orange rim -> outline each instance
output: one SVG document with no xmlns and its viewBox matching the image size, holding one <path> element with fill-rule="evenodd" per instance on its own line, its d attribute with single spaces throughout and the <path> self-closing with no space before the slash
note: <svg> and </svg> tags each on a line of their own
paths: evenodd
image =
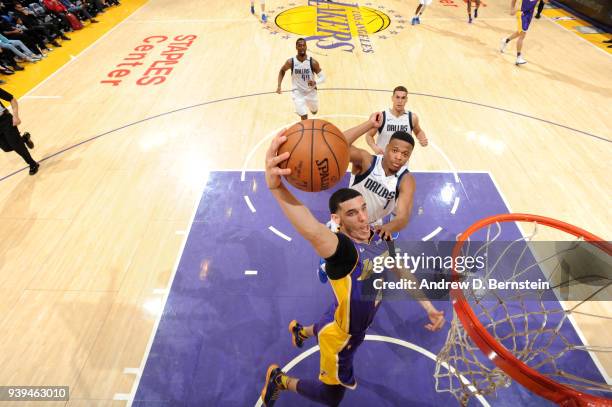
<svg viewBox="0 0 612 407">
<path fill-rule="evenodd" d="M 548 378 L 519 360 L 487 331 L 474 312 L 460 289 L 452 289 L 451 294 L 454 308 L 465 330 L 485 355 L 507 374 L 522 385 L 537 394 L 562 406 L 612 406 L 612 400 L 582 392 Z M 453 260 L 458 257 L 464 244 L 473 233 L 493 223 L 510 222 L 533 222 L 555 228 L 585 240 L 612 256 L 612 245 L 597 236 L 570 224 L 550 218 L 537 215 L 525 214 L 502 214 L 485 218 L 474 223 L 459 236 L 452 253 Z M 455 269 L 455 262 L 453 261 L 452 278 L 457 280 L 459 276 Z"/>
</svg>

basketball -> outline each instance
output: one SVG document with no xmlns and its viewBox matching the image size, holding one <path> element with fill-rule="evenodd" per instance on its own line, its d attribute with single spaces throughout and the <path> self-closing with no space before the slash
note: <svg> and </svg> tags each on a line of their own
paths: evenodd
<svg viewBox="0 0 612 407">
<path fill-rule="evenodd" d="M 333 124 L 324 120 L 314 119 L 309 119 L 296 123 L 285 132 L 287 139 L 280 147 L 278 151 L 279 155 L 285 152 L 290 152 L 290 157 L 279 166 L 283 168 L 291 168 L 291 174 L 285 177 L 290 184 L 301 190 L 309 192 L 317 192 L 331 188 L 343 177 L 348 167 L 349 159 L 349 146 L 342 132 Z"/>
</svg>

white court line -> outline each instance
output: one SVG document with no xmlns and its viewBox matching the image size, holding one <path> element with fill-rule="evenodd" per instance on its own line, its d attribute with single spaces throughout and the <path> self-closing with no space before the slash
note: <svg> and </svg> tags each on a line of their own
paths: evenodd
<svg viewBox="0 0 612 407">
<path fill-rule="evenodd" d="M 258 273 L 258 271 L 256 270 L 245 270 L 244 274 L 247 275 L 257 275 Z"/>
<path fill-rule="evenodd" d="M 448 157 L 443 151 L 435 142 L 431 141 L 429 143 L 445 160 L 451 169 L 451 171 L 453 174 L 456 183 L 460 183 L 460 179 L 458 175 L 458 173 L 455 167 Z"/>
<path fill-rule="evenodd" d="M 246 22 L 255 22 L 260 23 L 260 21 L 254 17 L 253 18 L 235 19 L 149 19 L 131 20 L 130 23 L 214 23 L 221 22 L 225 23 Z"/>
<path fill-rule="evenodd" d="M 143 372 L 150 353 L 155 336 L 158 330 L 159 326 L 169 295 L 171 288 L 177 272 L 179 263 L 185 248 L 188 236 L 186 233 L 179 250 L 172 270 L 172 274 L 168 282 L 167 288 L 163 289 L 164 290 L 161 307 L 162 312 L 158 313 L 155 323 L 150 335 L 139 369 Z M 125 407 L 131 407 L 134 398 L 140 382 L 141 376 L 139 374 L 134 382 Z M 199 199 L 196 199 L 194 205 L 191 218 L 187 229 L 190 230 L 195 218 L 200 201 Z M 202 185 L 197 196 L 202 197 L 204 191 L 207 183 L 202 181 Z"/>
<path fill-rule="evenodd" d="M 591 351 L 588 352 L 597 368 L 607 384 L 612 384 L 612 379 L 607 373 L 603 366 L 599 360 L 598 356 Z M 577 323 L 572 315 L 568 313 L 568 319 L 574 328 L 579 338 L 583 344 L 588 346 L 588 343 L 580 327 Z M 508 202 L 499 186 L 496 181 L 492 173 L 489 173 L 489 175 L 508 210 L 511 214 L 513 212 Z M 517 226 L 520 232 L 523 237 L 527 235 L 522 229 L 521 224 L 517 223 Z M 557 297 L 557 299 L 562 309 L 566 310 L 563 302 Z"/>
<path fill-rule="evenodd" d="M 288 241 L 290 241 L 293 239 L 281 232 L 273 226 L 269 226 L 269 228 L 267 228 L 280 237 Z"/>
<path fill-rule="evenodd" d="M 609 56 L 611 56 L 611 54 L 605 50 L 590 42 L 573 31 L 567 28 L 562 25 L 555 22 L 555 20 L 545 16 L 545 20 L 552 22 L 555 26 L 559 27 L 566 31 L 570 33 L 575 37 L 587 43 L 599 51 L 600 51 Z"/>
<path fill-rule="evenodd" d="M 459 203 L 460 199 L 459 197 L 455 197 L 453 206 L 451 210 L 451 214 L 455 214 L 458 208 Z"/>
<path fill-rule="evenodd" d="M 443 230 L 442 227 L 438 226 L 436 229 L 426 236 L 422 238 L 422 241 L 427 241 L 434 237 L 435 236 Z"/>
<path fill-rule="evenodd" d="M 387 336 L 375 335 L 365 335 L 365 341 L 374 341 L 390 343 L 407 348 L 427 357 L 435 362 L 437 359 L 436 355 L 424 348 L 407 341 Z M 281 370 L 286 373 L 287 373 L 300 362 L 319 350 L 319 346 L 317 345 L 300 354 L 284 366 Z M 469 380 L 462 375 L 459 375 L 461 381 L 468 386 L 471 391 L 475 393 L 476 389 L 470 384 Z M 482 395 L 478 395 L 474 397 L 485 407 L 490 407 L 490 405 Z M 261 396 L 255 404 L 255 407 L 261 407 L 262 403 Z M 451 367 L 449 371 L 455 375 L 455 369 Z M 449 365 L 443 364 L 441 365 L 448 370 Z"/>
<path fill-rule="evenodd" d="M 81 56 L 93 48 L 96 44 L 102 40 L 119 27 L 127 22 L 135 15 L 143 10 L 147 6 L 151 3 L 147 2 L 140 7 L 127 17 L 127 18 L 120 22 L 91 44 L 80 52 L 77 56 Z M 70 54 L 71 59 L 46 78 L 25 94 L 17 100 L 21 100 L 35 91 L 49 80 L 55 76 L 74 61 L 78 58 Z"/>
<path fill-rule="evenodd" d="M 141 374 L 141 370 L 137 368 L 124 368 L 123 373 L 126 374 L 130 374 L 139 375 Z"/>
<path fill-rule="evenodd" d="M 118 401 L 127 401 L 129 406 L 131 404 L 130 401 L 131 394 L 121 393 L 115 393 L 113 397 L 113 400 Z"/>
<path fill-rule="evenodd" d="M 245 201 L 247 205 L 253 214 L 254 213 L 257 211 L 250 200 L 249 196 L 245 195 L 244 198 Z"/>
</svg>

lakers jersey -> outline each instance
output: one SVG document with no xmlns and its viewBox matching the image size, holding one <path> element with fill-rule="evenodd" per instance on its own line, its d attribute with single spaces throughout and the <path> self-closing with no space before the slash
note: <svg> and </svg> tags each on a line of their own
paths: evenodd
<svg viewBox="0 0 612 407">
<path fill-rule="evenodd" d="M 352 242 L 357 250 L 358 259 L 352 271 L 344 277 L 336 280 L 330 279 L 329 281 L 334 293 L 336 301 L 336 306 L 333 319 L 342 331 L 351 335 L 358 335 L 364 333 L 372 322 L 380 302 L 380 295 L 372 295 L 372 278 L 380 278 L 380 275 L 373 275 L 375 257 L 389 257 L 388 244 L 377 234 L 372 232 L 369 241 L 365 243 Z"/>
<path fill-rule="evenodd" d="M 394 116 L 390 109 L 383 111 L 383 123 L 378 129 L 378 136 L 376 142 L 377 145 L 384 150 L 394 132 L 399 131 L 403 131 L 409 134 L 412 134 L 412 112 L 409 111 L 404 113 L 398 117 Z"/>
<path fill-rule="evenodd" d="M 399 192 L 399 188 L 402 177 L 409 172 L 408 167 L 405 165 L 395 174 L 387 176 L 382 165 L 383 155 L 373 156 L 372 163 L 366 172 L 360 175 L 351 174 L 350 187 L 360 192 L 364 198 L 367 206 L 368 218 L 368 223 L 373 223 L 383 218 L 388 215 L 394 210 Z"/>
<path fill-rule="evenodd" d="M 308 80 L 315 80 L 314 76 L 314 72 L 312 66 L 312 61 L 311 57 L 307 57 L 303 62 L 300 62 L 295 55 L 292 59 L 291 69 L 292 73 L 292 88 L 294 92 L 299 92 L 303 94 L 315 91 L 315 87 L 308 86 Z"/>
</svg>

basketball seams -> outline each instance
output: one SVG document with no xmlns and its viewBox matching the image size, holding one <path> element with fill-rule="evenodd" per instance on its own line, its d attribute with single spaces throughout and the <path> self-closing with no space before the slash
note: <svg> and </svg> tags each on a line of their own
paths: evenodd
<svg viewBox="0 0 612 407">
<path fill-rule="evenodd" d="M 337 127 L 330 123 L 327 123 L 322 126 L 321 130 L 325 133 L 326 132 L 332 134 L 337 137 L 343 140 L 346 145 L 348 146 L 348 141 L 347 143 L 346 139 L 343 134 Z M 332 126 L 332 130 L 327 130 L 326 127 L 328 126 Z M 338 132 L 334 131 L 332 131 L 333 129 L 338 130 Z"/>
<path fill-rule="evenodd" d="M 342 176 L 338 159 L 336 155 L 330 145 L 327 141 L 325 136 L 325 132 L 322 132 L 321 135 L 323 140 L 327 146 L 333 157 L 336 163 L 337 169 L 338 179 L 342 179 Z"/>
<path fill-rule="evenodd" d="M 296 148 L 298 147 L 304 136 L 303 133 L 300 136 L 300 137 L 289 152 L 290 154 L 289 158 L 281 164 L 284 164 L 285 166 L 280 168 L 285 168 L 290 167 L 289 164 L 290 160 L 291 162 L 291 157 Z M 297 133 L 297 131 L 293 133 L 293 134 Z"/>
<path fill-rule="evenodd" d="M 312 193 L 314 190 L 313 180 L 314 180 L 313 176 L 314 168 L 313 162 L 314 156 L 314 134 L 315 130 L 319 130 L 314 127 L 314 123 L 315 122 L 311 122 L 313 125 L 311 128 L 311 146 L 310 161 L 309 159 L 310 165 L 310 189 Z"/>
</svg>

